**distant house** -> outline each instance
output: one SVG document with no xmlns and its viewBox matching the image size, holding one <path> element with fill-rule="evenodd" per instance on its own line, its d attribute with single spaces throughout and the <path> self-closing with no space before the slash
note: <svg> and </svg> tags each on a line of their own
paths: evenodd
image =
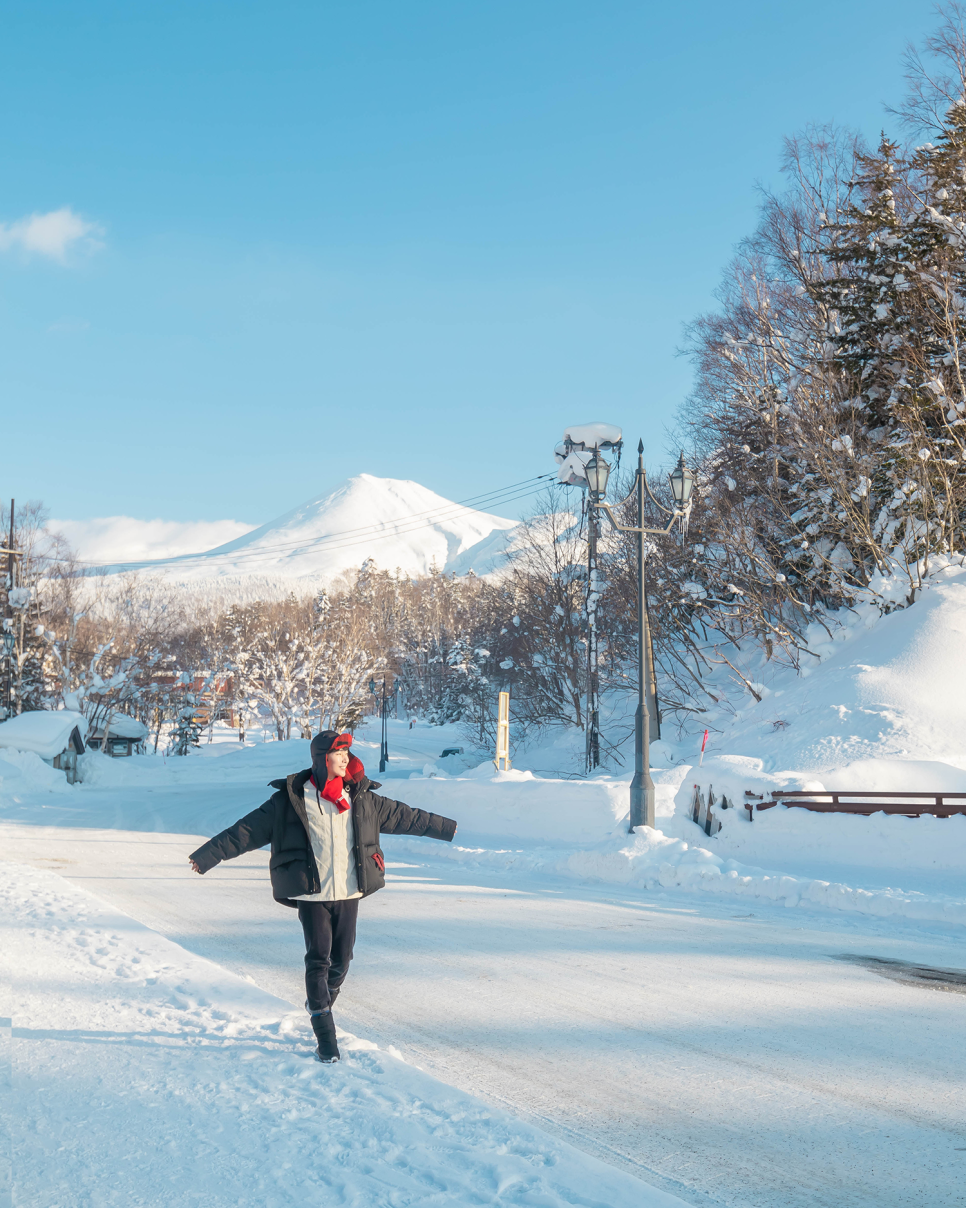
<svg viewBox="0 0 966 1208">
<path fill-rule="evenodd" d="M 36 711 L 26 712 L 0 723 L 0 748 L 33 752 L 51 766 L 65 771 L 68 783 L 74 784 L 78 779 L 76 757 L 84 752 L 88 721 L 80 713 L 64 710 L 59 711 Z"/>
<path fill-rule="evenodd" d="M 230 728 L 235 728 L 239 723 L 234 705 L 235 699 L 234 676 L 230 673 L 213 674 L 202 670 L 193 670 L 185 673 L 159 670 L 152 675 L 152 684 L 169 692 L 193 693 L 197 699 L 196 717 L 202 726 L 207 726 L 211 720 L 224 722 Z"/>
<path fill-rule="evenodd" d="M 144 752 L 148 731 L 147 726 L 140 721 L 121 713 L 115 712 L 107 728 L 106 741 L 103 724 L 99 724 L 86 740 L 88 748 L 94 750 L 104 749 L 105 753 L 113 757 L 122 757 Z"/>
</svg>

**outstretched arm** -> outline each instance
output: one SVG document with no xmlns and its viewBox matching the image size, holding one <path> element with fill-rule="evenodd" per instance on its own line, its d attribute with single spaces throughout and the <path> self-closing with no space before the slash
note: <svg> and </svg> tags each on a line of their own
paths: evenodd
<svg viewBox="0 0 966 1208">
<path fill-rule="evenodd" d="M 219 833 L 190 855 L 189 864 L 195 872 L 203 874 L 224 860 L 233 858 L 267 844 L 271 839 L 274 815 L 274 799 L 270 798 L 261 806 L 236 822 L 233 826 Z"/>
<path fill-rule="evenodd" d="M 379 812 L 380 832 L 385 833 L 405 834 L 428 837 L 445 841 L 451 841 L 456 833 L 457 824 L 454 820 L 419 809 L 415 809 L 403 803 L 372 793 Z"/>
</svg>

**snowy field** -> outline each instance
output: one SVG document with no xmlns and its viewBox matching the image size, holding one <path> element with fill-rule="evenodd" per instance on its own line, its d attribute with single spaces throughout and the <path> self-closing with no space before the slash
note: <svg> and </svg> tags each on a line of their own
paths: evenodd
<svg viewBox="0 0 966 1208">
<path fill-rule="evenodd" d="M 709 839 L 686 816 L 694 783 L 734 797 L 777 787 L 966 790 L 966 713 L 957 687 L 966 671 L 966 582 L 953 572 L 916 607 L 878 621 L 860 612 L 826 649 L 816 675 L 775 677 L 718 735 L 700 772 L 687 743 L 655 745 L 659 831 L 627 835 L 627 776 L 580 780 L 526 770 L 553 767 L 554 749 L 531 752 L 509 774 L 440 752 L 466 742 L 455 729 L 391 722 L 385 792 L 459 820 L 455 844 L 387 837 L 388 889 L 363 903 L 356 959 L 336 1012 L 347 1055 L 334 1069 L 314 1064 L 302 1004 L 301 934 L 293 914 L 270 900 L 266 852 L 255 852 L 199 878 L 187 869 L 189 851 L 267 797 L 266 781 L 307 765 L 307 743 L 214 743 L 184 759 L 83 757 L 85 783 L 73 787 L 32 753 L 0 753 L 0 937 L 15 1093 L 3 1100 L 13 1153 L 13 1203 L 46 1208 L 79 1204 L 340 1204 L 726 1205 L 742 1208 L 951 1206 L 966 1204 L 966 818 L 840 817 L 778 807 L 749 820 L 743 809 L 726 812 L 721 833 Z M 378 731 L 370 722 L 355 745 L 376 778 Z"/>
</svg>

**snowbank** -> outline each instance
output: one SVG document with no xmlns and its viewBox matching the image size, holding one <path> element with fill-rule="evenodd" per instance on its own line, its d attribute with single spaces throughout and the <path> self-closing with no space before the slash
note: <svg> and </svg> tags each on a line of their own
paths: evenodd
<svg viewBox="0 0 966 1208">
<path fill-rule="evenodd" d="M 69 785 L 63 772 L 52 768 L 35 753 L 4 749 L 0 762 L 0 803 L 16 805 L 31 795 L 54 793 L 75 793 L 76 786 Z"/>
<path fill-rule="evenodd" d="M 728 758 L 710 761 L 701 771 L 686 767 L 654 772 L 658 797 L 658 830 L 626 834 L 629 783 L 608 778 L 586 782 L 539 780 L 526 773 L 491 774 L 485 779 L 453 778 L 410 779 L 401 795 L 411 804 L 455 818 L 460 828 L 452 847 L 387 836 L 386 851 L 424 863 L 455 862 L 496 872 L 534 873 L 646 889 L 673 887 L 889 917 L 966 924 L 966 816 L 953 819 L 828 815 L 776 806 L 750 820 L 742 808 L 722 812 L 723 830 L 710 839 L 687 816 L 694 779 L 740 798 L 741 784 L 760 790 L 789 779 L 805 787 L 822 787 L 797 773 L 774 777 L 761 772 L 760 761 Z"/>
<path fill-rule="evenodd" d="M 628 786 L 623 780 L 607 776 L 590 781 L 537 779 L 530 771 L 497 772 L 492 764 L 486 764 L 462 777 L 413 776 L 407 781 L 387 781 L 379 792 L 400 797 L 409 804 L 455 818 L 462 832 L 476 837 L 506 840 L 553 842 L 568 846 L 599 842 L 602 837 L 625 833 L 628 810 Z"/>
<path fill-rule="evenodd" d="M 805 772 L 829 771 L 854 762 L 880 759 L 935 761 L 966 770 L 966 696 L 961 689 L 966 678 L 966 568 L 949 567 L 938 573 L 914 605 L 882 616 L 878 607 L 869 604 L 837 614 L 841 627 L 830 636 L 818 623 L 809 627 L 808 644 L 813 655 L 803 655 L 802 676 L 768 663 L 745 667 L 746 674 L 758 683 L 761 704 L 748 695 L 735 718 L 713 717 L 709 753 L 745 756 L 761 760 L 767 773 L 793 768 Z"/>
<path fill-rule="evenodd" d="M 954 873 L 966 887 L 966 816 L 938 818 L 927 814 L 914 818 L 876 813 L 869 817 L 843 814 L 819 814 L 800 808 L 779 806 L 756 812 L 752 821 L 742 804 L 745 788 L 768 798 L 775 789 L 797 787 L 814 790 L 859 788 L 888 793 L 926 788 L 950 791 L 966 790 L 966 773 L 941 762 L 890 760 L 860 761 L 818 776 L 790 773 L 768 775 L 761 770 L 760 761 L 731 757 L 709 760 L 703 769 L 687 769 L 675 797 L 675 822 L 662 821 L 662 829 L 679 837 L 693 839 L 700 833 L 688 816 L 695 782 L 706 792 L 713 787 L 716 796 L 726 793 L 737 808 L 716 813 L 723 827 L 713 838 L 699 840 L 717 853 L 770 866 L 793 862 L 799 867 L 826 868 L 881 869 L 907 876 L 921 871 Z"/>
<path fill-rule="evenodd" d="M 341 1034 L 344 1061 L 324 1067 L 312 1059 L 306 1013 L 115 912 L 53 873 L 0 862 L 0 961 L 11 989 L 12 1041 L 6 1042 L 18 1095 L 0 1096 L 0 1121 L 14 1153 L 14 1203 L 115 1205 L 204 1203 L 209 1208 L 235 1208 L 240 1204 L 292 1208 L 313 1204 L 496 1204 L 544 1208 L 682 1208 L 682 1202 L 438 1081 L 364 1040 Z"/>
<path fill-rule="evenodd" d="M 702 844 L 641 828 L 620 845 L 611 841 L 578 851 L 532 847 L 480 848 L 458 845 L 428 849 L 418 840 L 389 836 L 383 841 L 388 854 L 427 864 L 445 861 L 494 872 L 538 874 L 646 890 L 677 888 L 780 903 L 788 907 L 821 907 L 883 917 L 966 925 L 966 896 L 962 891 L 946 893 L 896 887 L 860 888 L 864 870 L 843 865 L 849 881 L 835 881 L 765 869 L 730 859 Z M 916 882 L 916 870 L 904 873 L 905 883 Z"/>
</svg>

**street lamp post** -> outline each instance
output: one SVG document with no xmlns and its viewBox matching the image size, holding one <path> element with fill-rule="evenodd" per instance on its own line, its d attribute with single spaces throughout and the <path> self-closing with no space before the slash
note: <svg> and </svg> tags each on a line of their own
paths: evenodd
<svg viewBox="0 0 966 1208">
<path fill-rule="evenodd" d="M 12 716 L 12 686 L 13 676 L 12 672 L 13 654 L 16 641 L 15 635 L 12 629 L 3 629 L 3 654 L 5 662 L 4 695 L 4 718 Z"/>
<path fill-rule="evenodd" d="M 622 433 L 620 427 L 604 423 L 569 425 L 565 430 L 563 441 L 555 447 L 554 454 L 559 465 L 558 480 L 563 485 L 578 486 L 587 491 L 588 555 L 586 588 L 587 652 L 585 727 L 585 772 L 592 773 L 601 764 L 599 640 L 598 607 L 600 601 L 601 585 L 597 564 L 599 531 L 598 501 L 606 486 L 610 467 L 601 456 L 602 450 L 613 450 L 619 459 L 622 446 Z"/>
<path fill-rule="evenodd" d="M 606 490 L 610 467 L 600 455 L 599 445 L 595 447 L 585 469 L 588 492 L 588 569 L 587 602 L 588 638 L 587 643 L 588 661 L 586 739 L 585 768 L 588 773 L 600 766 L 599 666 L 599 631 L 597 621 L 597 607 L 600 591 L 597 561 L 598 525 L 597 507 Z"/>
<path fill-rule="evenodd" d="M 388 752 L 388 735 L 387 731 L 388 705 L 386 677 L 384 676 L 381 692 L 381 738 L 379 772 L 385 772 L 389 757 Z M 370 690 L 374 696 L 378 693 L 374 679 L 370 679 Z"/>
<path fill-rule="evenodd" d="M 630 831 L 641 825 L 655 827 L 655 791 L 649 767 L 650 717 L 648 693 L 651 671 L 648 665 L 650 650 L 645 580 L 646 563 L 645 538 L 650 535 L 666 535 L 679 523 L 685 525 L 690 511 L 694 477 L 686 465 L 682 451 L 676 468 L 668 475 L 675 507 L 668 510 L 656 500 L 647 482 L 643 461 L 643 441 L 638 444 L 638 463 L 634 488 L 619 506 L 624 506 L 636 493 L 637 501 L 637 526 L 622 525 L 616 520 L 610 506 L 603 499 L 609 466 L 602 474 L 603 481 L 597 506 L 605 511 L 612 525 L 620 531 L 636 534 L 638 559 L 638 701 L 635 719 L 635 771 L 630 790 Z M 645 494 L 653 504 L 669 517 L 664 527 L 645 526 Z M 597 470 L 598 482 L 602 473 Z"/>
<path fill-rule="evenodd" d="M 4 697 L 3 705 L 4 718 L 12 716 L 13 655 L 16 639 L 13 629 L 13 610 L 11 606 L 11 597 L 16 584 L 16 558 L 21 557 L 21 552 L 15 549 L 15 500 L 11 498 L 9 518 L 9 540 L 6 548 L 0 551 L 7 554 L 8 583 L 7 588 L 7 599 L 3 621 L 3 653 L 5 661 Z"/>
</svg>

